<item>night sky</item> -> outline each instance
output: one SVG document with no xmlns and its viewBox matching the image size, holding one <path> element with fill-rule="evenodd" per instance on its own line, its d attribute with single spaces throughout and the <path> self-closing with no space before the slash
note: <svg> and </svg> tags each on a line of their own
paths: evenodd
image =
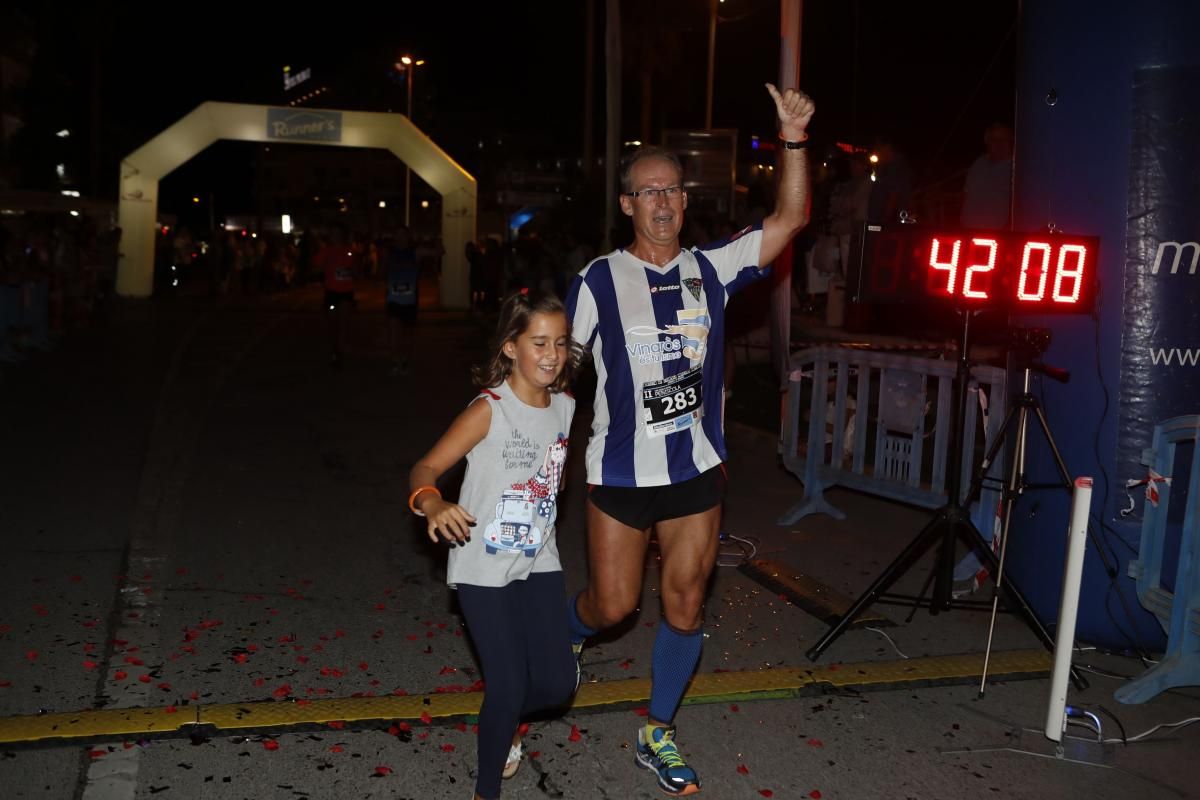
<svg viewBox="0 0 1200 800">
<path fill-rule="evenodd" d="M 310 7 L 277 3 L 250 11 L 231 3 L 174 7 L 170 23 L 161 5 L 91 6 L 82 11 L 72 4 L 36 5 L 42 54 L 69 77 L 69 85 L 52 90 L 39 86 L 40 101 L 81 117 L 80 128 L 89 129 L 91 100 L 96 99 L 101 192 L 114 185 L 118 160 L 204 100 L 281 103 L 283 64 L 314 69 L 314 81 L 331 85 L 329 107 L 404 111 L 404 88 L 389 66 L 404 51 L 426 59 L 415 84 L 414 120 L 469 169 L 475 166 L 470 146 L 483 133 L 505 136 L 505 150 L 537 156 L 578 156 L 583 138 L 586 6 L 583 0 L 521 3 L 395 3 L 375 6 L 350 2 Z M 982 127 L 991 120 L 1011 120 L 1017 46 L 1016 1 L 900 3 L 871 0 L 807 0 L 804 14 L 801 83 L 818 104 L 814 133 L 822 141 L 851 141 L 866 145 L 880 132 L 893 136 L 912 156 L 921 185 L 960 170 L 979 152 Z M 652 136 L 664 128 L 702 127 L 708 20 L 706 0 L 662 0 L 654 3 L 623 3 L 625 36 L 623 139 L 641 136 L 641 72 L 650 73 Z M 761 84 L 778 76 L 778 1 L 728 0 L 720 5 L 713 126 L 738 128 L 743 136 L 773 134 L 773 109 Z M 603 0 L 596 0 L 595 145 L 603 150 Z"/>
</svg>

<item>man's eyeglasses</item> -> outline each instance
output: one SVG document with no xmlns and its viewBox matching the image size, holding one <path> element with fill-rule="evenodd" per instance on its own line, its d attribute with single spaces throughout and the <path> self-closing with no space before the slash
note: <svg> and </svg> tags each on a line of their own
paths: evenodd
<svg viewBox="0 0 1200 800">
<path fill-rule="evenodd" d="M 672 200 L 680 197 L 683 191 L 683 187 L 679 185 L 675 185 L 662 188 L 647 188 L 635 191 L 625 193 L 626 196 L 636 199 L 640 199 L 646 202 L 653 202 L 662 196 L 668 200 Z"/>
</svg>

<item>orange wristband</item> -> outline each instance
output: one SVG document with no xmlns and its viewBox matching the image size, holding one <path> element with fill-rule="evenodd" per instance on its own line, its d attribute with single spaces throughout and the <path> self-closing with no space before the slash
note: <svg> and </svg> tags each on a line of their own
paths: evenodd
<svg viewBox="0 0 1200 800">
<path fill-rule="evenodd" d="M 429 491 L 434 493 L 440 498 L 442 497 L 441 493 L 435 486 L 422 486 L 413 491 L 409 497 L 408 504 L 411 511 L 418 516 L 425 516 L 425 514 L 415 506 L 414 502 L 418 495 L 424 492 Z"/>
</svg>

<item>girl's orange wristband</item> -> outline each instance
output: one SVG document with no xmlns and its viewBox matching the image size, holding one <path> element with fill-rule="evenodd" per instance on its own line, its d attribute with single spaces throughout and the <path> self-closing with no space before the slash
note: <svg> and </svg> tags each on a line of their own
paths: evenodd
<svg viewBox="0 0 1200 800">
<path fill-rule="evenodd" d="M 412 492 L 409 498 L 408 503 L 410 510 L 415 514 L 419 516 L 425 516 L 425 514 L 415 506 L 414 502 L 418 495 L 427 491 L 435 493 L 440 499 L 442 496 L 439 490 L 433 486 L 424 486 L 418 488 Z"/>
</svg>

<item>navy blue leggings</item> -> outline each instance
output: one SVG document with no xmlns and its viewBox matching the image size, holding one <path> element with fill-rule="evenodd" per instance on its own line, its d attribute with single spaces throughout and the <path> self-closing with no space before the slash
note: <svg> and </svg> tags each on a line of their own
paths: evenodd
<svg viewBox="0 0 1200 800">
<path fill-rule="evenodd" d="M 481 661 L 486 690 L 479 718 L 477 794 L 490 800 L 500 797 L 501 776 L 513 736 L 523 716 L 567 703 L 575 687 L 575 663 L 570 643 L 564 600 L 566 593 L 563 572 L 535 573 L 502 587 L 484 587 L 458 583 L 459 603 L 467 622 L 468 632 Z"/>
</svg>

